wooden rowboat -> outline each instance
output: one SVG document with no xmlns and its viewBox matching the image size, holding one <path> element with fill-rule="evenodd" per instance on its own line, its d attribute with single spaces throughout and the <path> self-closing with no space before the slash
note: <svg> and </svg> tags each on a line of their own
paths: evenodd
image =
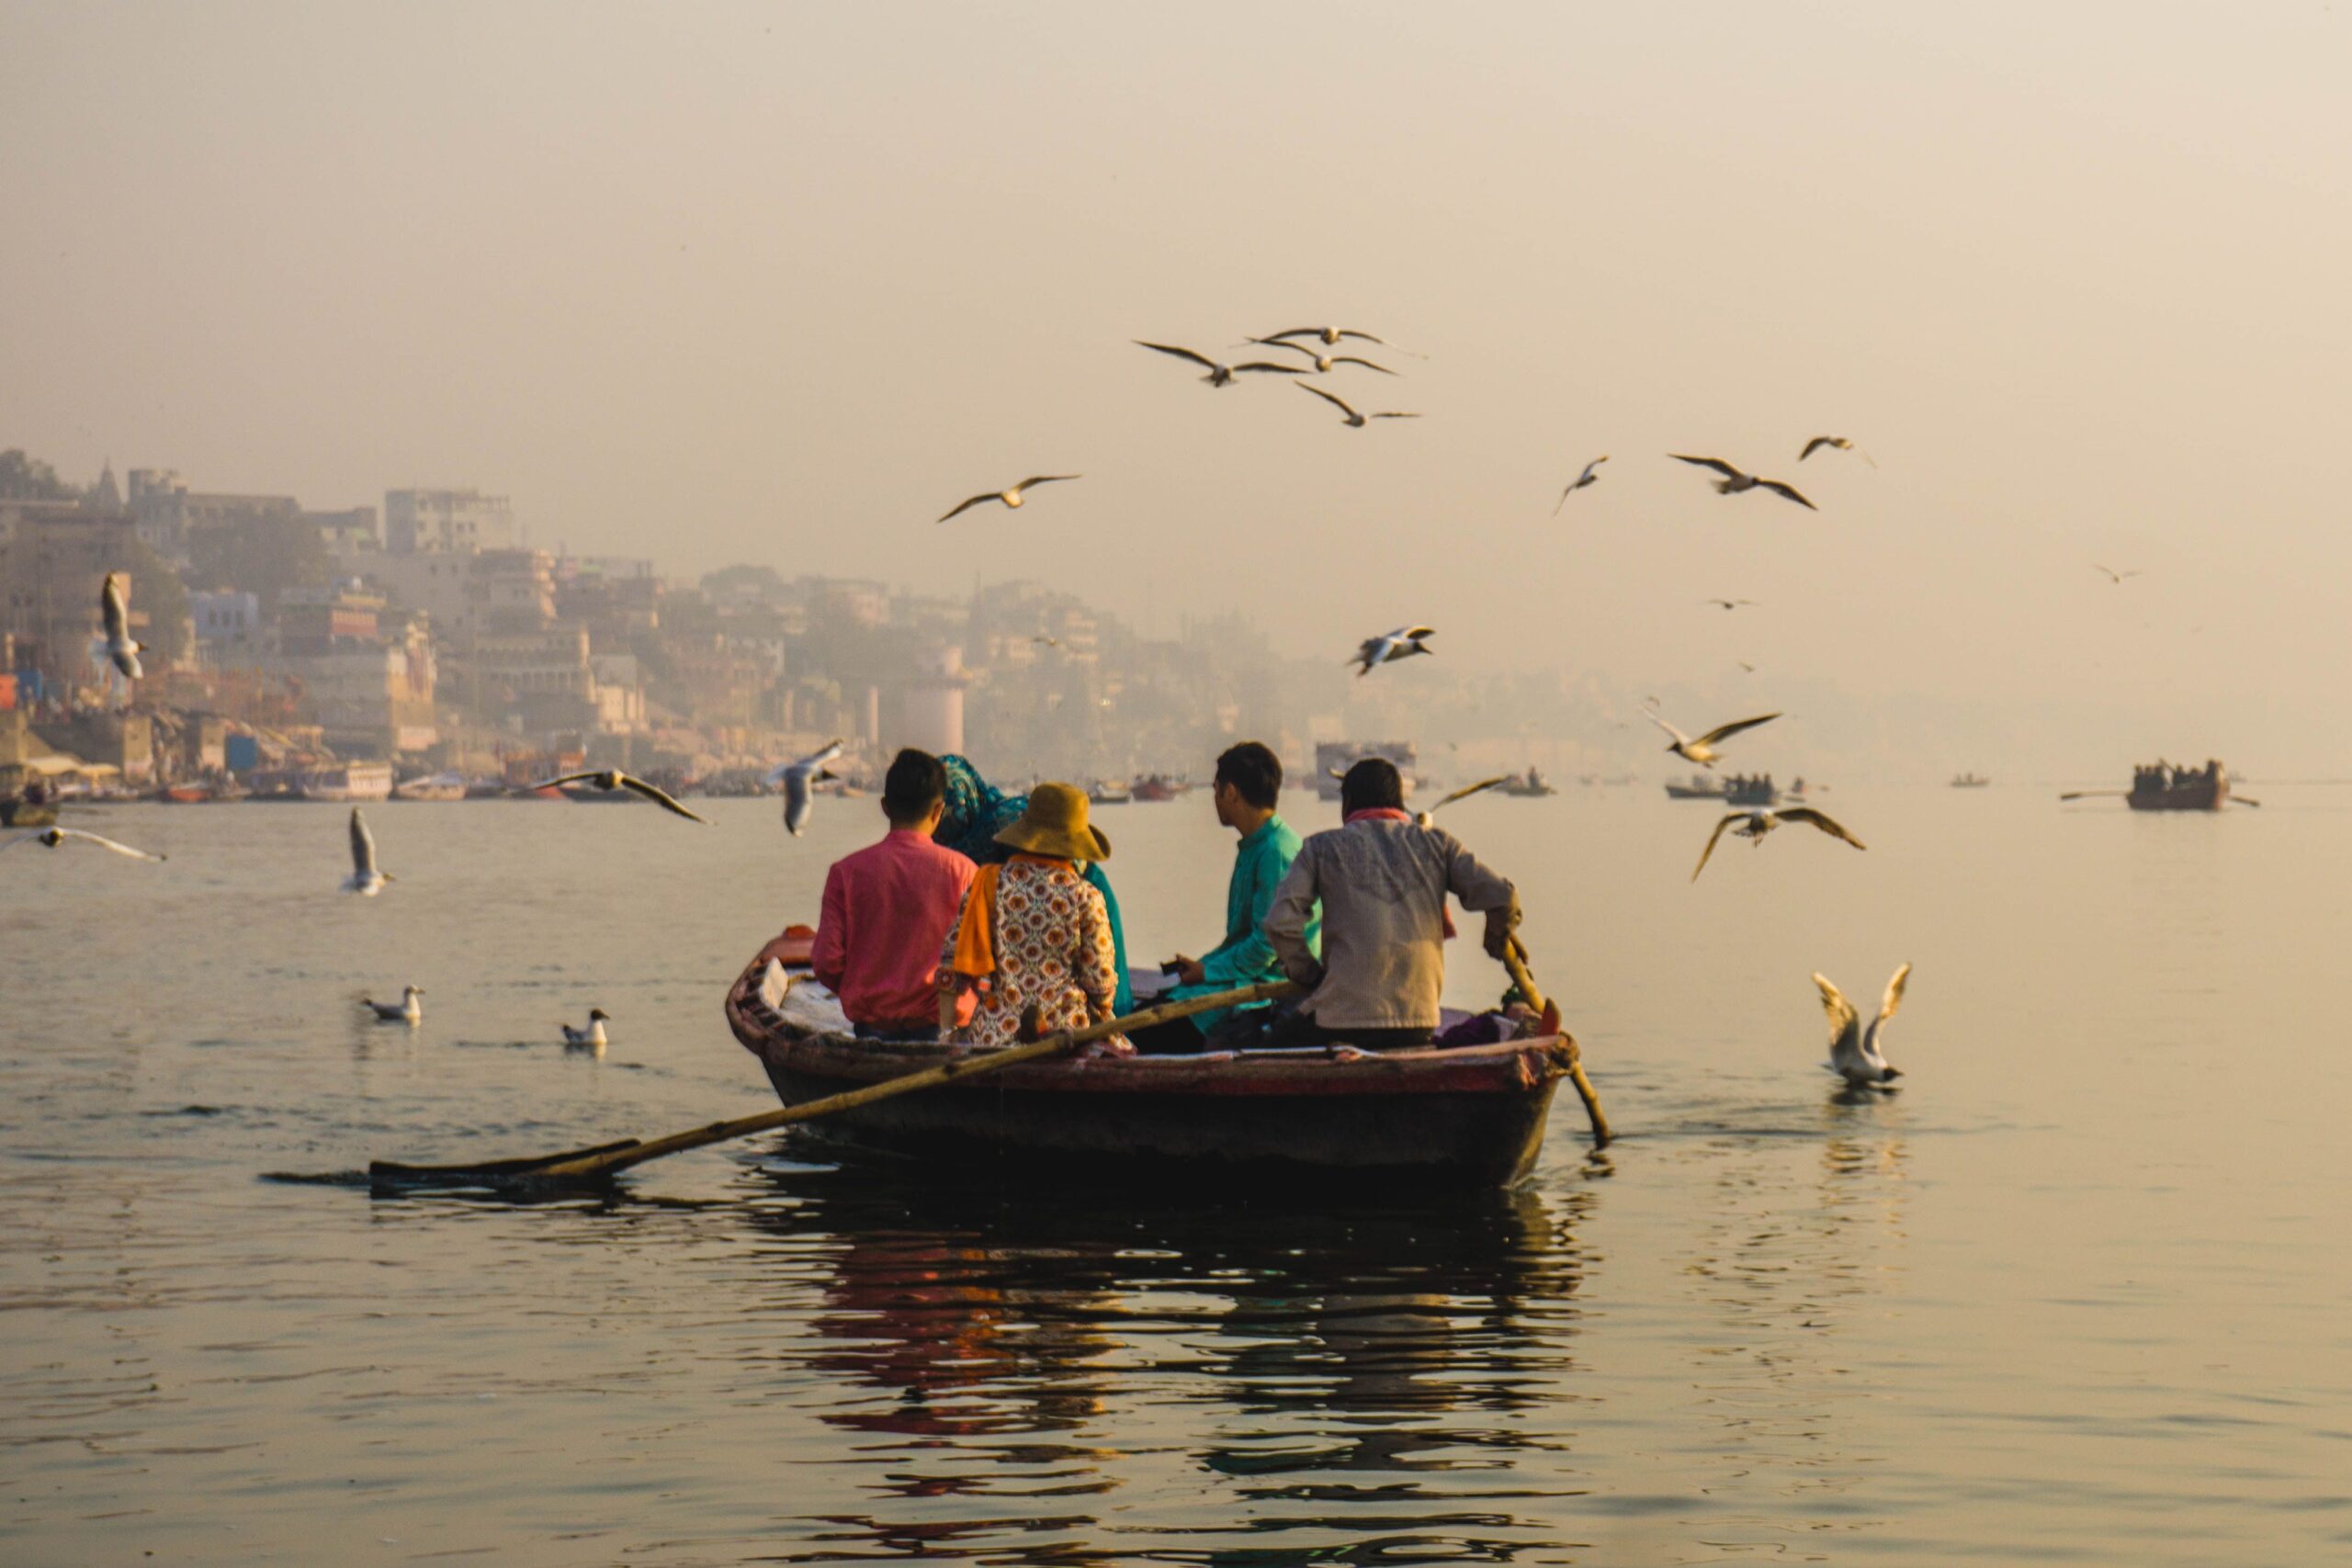
<svg viewBox="0 0 2352 1568">
<path fill-rule="evenodd" d="M 842 1147 L 936 1160 L 962 1173 L 1038 1163 L 1054 1168 L 1180 1175 L 1188 1181 L 1267 1178 L 1343 1179 L 1508 1188 L 1527 1177 L 1540 1151 L 1554 1090 L 1566 1072 L 1570 1044 L 1559 1035 L 1481 1045 L 1361 1054 L 1349 1048 L 1227 1052 L 1194 1056 L 1066 1057 L 1012 1066 L 967 1086 L 952 1085 L 842 1112 L 802 1130 Z M 795 1028 L 774 1009 L 764 979 L 771 958 L 788 968 L 807 963 L 807 938 L 786 935 L 763 948 L 727 993 L 725 1012 L 735 1037 L 759 1058 L 786 1106 L 939 1065 L 970 1050 L 956 1044 L 864 1041 Z"/>
</svg>

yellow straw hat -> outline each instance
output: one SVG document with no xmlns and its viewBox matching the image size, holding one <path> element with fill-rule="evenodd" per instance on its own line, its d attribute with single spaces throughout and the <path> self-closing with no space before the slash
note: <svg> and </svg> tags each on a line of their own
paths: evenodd
<svg viewBox="0 0 2352 1568">
<path fill-rule="evenodd" d="M 1088 796 L 1075 786 L 1059 783 L 1042 783 L 1031 790 L 1023 815 L 994 835 L 995 841 L 1032 853 L 1083 861 L 1106 861 L 1112 852 L 1108 837 L 1088 824 Z"/>
</svg>

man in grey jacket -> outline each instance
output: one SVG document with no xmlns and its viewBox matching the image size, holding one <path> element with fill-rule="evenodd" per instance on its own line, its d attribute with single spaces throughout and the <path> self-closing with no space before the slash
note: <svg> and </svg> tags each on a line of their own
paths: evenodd
<svg viewBox="0 0 2352 1568">
<path fill-rule="evenodd" d="M 1344 826 L 1309 836 L 1276 892 L 1262 929 L 1287 976 L 1311 988 L 1282 1043 L 1340 1042 L 1374 1050 L 1427 1044 L 1440 1021 L 1447 895 L 1456 895 L 1467 909 L 1486 915 L 1485 947 L 1498 957 L 1521 913 L 1512 884 L 1480 863 L 1448 831 L 1418 826 L 1403 807 L 1402 782 L 1393 763 L 1369 757 L 1353 765 L 1340 784 Z M 1306 944 L 1306 928 L 1319 899 L 1322 908 L 1320 959 Z"/>
</svg>

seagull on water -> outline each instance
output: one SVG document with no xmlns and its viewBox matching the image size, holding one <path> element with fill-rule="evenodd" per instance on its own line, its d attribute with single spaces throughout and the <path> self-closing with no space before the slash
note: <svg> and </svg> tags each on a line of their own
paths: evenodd
<svg viewBox="0 0 2352 1568">
<path fill-rule="evenodd" d="M 135 681 L 142 678 L 142 668 L 138 655 L 146 646 L 132 639 L 129 629 L 127 599 L 120 574 L 108 571 L 102 581 L 100 604 L 107 657 L 115 668 L 128 679 Z"/>
<path fill-rule="evenodd" d="M 1425 829 L 1434 826 L 1434 813 L 1453 803 L 1509 783 L 1514 775 L 1508 774 L 1494 776 L 1454 790 L 1435 802 L 1427 809 L 1416 814 L 1416 824 Z"/>
<path fill-rule="evenodd" d="M 1019 509 L 1024 502 L 1023 492 L 1030 488 L 1047 483 L 1076 479 L 1084 476 L 1072 474 L 1069 475 L 1040 475 L 1028 478 L 1004 491 L 977 494 L 962 502 L 936 521 L 943 524 L 972 507 L 992 502 L 1000 502 L 1009 509 Z"/>
<path fill-rule="evenodd" d="M 1652 708 L 1644 708 L 1645 716 L 1673 739 L 1667 750 L 1700 766 L 1712 769 L 1720 755 L 1715 745 L 1733 735 L 1766 723 L 1782 716 L 1778 712 L 1721 725 L 1695 738 L 1687 736 Z"/>
<path fill-rule="evenodd" d="M 375 842 L 360 809 L 355 806 L 350 814 L 348 830 L 353 866 L 353 874 L 342 883 L 340 891 L 367 897 L 375 897 L 394 877 L 379 870 Z"/>
<path fill-rule="evenodd" d="M 564 1044 L 569 1048 L 595 1050 L 601 1052 L 609 1043 L 604 1025 L 610 1016 L 599 1008 L 591 1008 L 586 1028 L 575 1028 L 567 1023 L 559 1023 Z"/>
<path fill-rule="evenodd" d="M 2143 570 L 2134 569 L 2118 571 L 2095 562 L 2094 567 L 2108 577 L 2114 585 L 2120 586 L 2126 579 L 2145 574 Z"/>
<path fill-rule="evenodd" d="M 397 1003 L 377 1002 L 371 997 L 362 996 L 361 1003 L 371 1009 L 379 1022 L 402 1022 L 413 1026 L 421 1022 L 421 1007 L 418 999 L 424 993 L 422 987 L 408 984 L 403 987 L 402 999 Z"/>
<path fill-rule="evenodd" d="M 1295 384 L 1303 390 L 1325 400 L 1340 409 L 1344 416 L 1344 423 L 1351 428 L 1364 428 L 1370 420 L 1416 418 L 1422 416 L 1416 412 L 1384 412 L 1368 414 L 1360 413 L 1343 400 L 1318 388 L 1302 382 Z"/>
<path fill-rule="evenodd" d="M 70 842 L 87 842 L 130 858 L 159 863 L 167 860 L 167 855 L 146 852 L 96 834 L 78 829 L 54 826 L 12 837 L 3 848 L 12 848 L 33 841 L 51 849 L 60 848 Z"/>
<path fill-rule="evenodd" d="M 1210 373 L 1202 378 L 1214 388 L 1221 388 L 1232 384 L 1235 376 L 1241 373 L 1275 373 L 1295 376 L 1302 373 L 1297 367 L 1263 362 L 1250 362 L 1233 365 L 1223 364 L 1186 348 L 1131 339 L 1140 346 L 1193 362 L 1206 368 Z"/>
<path fill-rule="evenodd" d="M 1802 450 L 1798 460 L 1802 462 L 1816 451 L 1825 447 L 1840 451 L 1850 451 L 1874 468 L 1877 467 L 1874 460 L 1849 438 L 1831 435 L 1818 435 L 1809 439 Z"/>
<path fill-rule="evenodd" d="M 1883 1030 L 1900 1007 L 1912 966 L 1905 962 L 1894 972 L 1884 991 L 1879 1013 L 1864 1032 L 1855 1008 L 1832 982 L 1816 971 L 1813 976 L 1832 1028 L 1831 1055 L 1823 1067 L 1840 1076 L 1852 1087 L 1883 1087 L 1902 1074 L 1888 1064 L 1878 1044 Z"/>
<path fill-rule="evenodd" d="M 1433 629 L 1423 625 L 1398 628 L 1380 636 L 1364 639 L 1356 655 L 1342 663 L 1356 665 L 1359 680 L 1377 665 L 1421 654 L 1433 654 L 1433 650 L 1426 647 L 1424 639 L 1436 635 Z"/>
<path fill-rule="evenodd" d="M 1322 353 L 1300 344 L 1279 339 L 1248 339 L 1250 344 L 1264 346 L 1272 346 L 1306 355 L 1314 364 L 1317 373 L 1329 374 L 1339 364 L 1356 365 L 1395 377 L 1398 373 L 1367 359 L 1351 355 L 1335 355 Z"/>
<path fill-rule="evenodd" d="M 521 786 L 521 792 L 529 792 L 572 784 L 583 783 L 599 791 L 627 790 L 652 802 L 677 816 L 709 826 L 708 819 L 694 813 L 659 787 L 618 770 L 606 769 L 574 773 Z"/>
<path fill-rule="evenodd" d="M 1752 607 L 1757 605 L 1758 602 L 1747 599 L 1711 598 L 1701 602 L 1703 604 L 1716 605 L 1728 612 L 1739 607 L 1747 606 Z"/>
<path fill-rule="evenodd" d="M 1597 468 L 1610 459 L 1605 454 L 1588 463 L 1576 479 L 1564 489 L 1558 501 L 1555 504 L 1554 515 L 1557 515 L 1569 496 L 1578 490 L 1591 485 L 1597 481 Z"/>
<path fill-rule="evenodd" d="M 844 740 L 836 738 L 820 750 L 774 770 L 768 777 L 771 787 L 781 784 L 786 797 L 782 818 L 789 833 L 796 837 L 801 835 L 812 812 L 811 784 L 819 779 L 830 780 L 835 777 L 825 765 L 839 757 L 844 749 Z"/>
<path fill-rule="evenodd" d="M 1808 823 L 1861 851 L 1867 847 L 1835 821 L 1815 808 L 1800 807 L 1777 811 L 1758 810 L 1729 813 L 1718 822 L 1691 875 L 1694 883 L 1724 833 L 1738 823 L 1736 832 L 1758 847 L 1765 837 L 1778 827 L 1795 822 Z"/>
<path fill-rule="evenodd" d="M 1768 490 L 1811 510 L 1819 510 L 1807 498 L 1787 484 L 1748 474 L 1734 466 L 1718 458 L 1674 454 L 1668 454 L 1678 460 L 1713 470 L 1722 477 L 1713 482 L 1719 494 L 1735 494 L 1757 489 Z"/>
</svg>

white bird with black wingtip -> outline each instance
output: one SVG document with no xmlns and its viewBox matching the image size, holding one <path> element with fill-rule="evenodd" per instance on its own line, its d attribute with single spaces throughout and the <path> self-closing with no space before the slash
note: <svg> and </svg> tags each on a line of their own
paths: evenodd
<svg viewBox="0 0 2352 1568">
<path fill-rule="evenodd" d="M 812 813 L 812 785 L 819 780 L 832 780 L 835 776 L 825 766 L 840 756 L 844 749 L 844 741 L 836 738 L 820 750 L 775 769 L 768 777 L 771 787 L 781 784 L 785 797 L 783 822 L 791 835 L 800 837 Z"/>
<path fill-rule="evenodd" d="M 1427 647 L 1424 639 L 1436 635 L 1433 628 L 1424 626 L 1410 626 L 1363 640 L 1357 653 L 1344 663 L 1356 666 L 1359 679 L 1379 665 L 1417 655 L 1433 655 L 1433 650 Z"/>
<path fill-rule="evenodd" d="M 403 987 L 401 1000 L 397 1003 L 379 1002 L 366 995 L 360 998 L 362 1004 L 372 1010 L 378 1021 L 386 1023 L 398 1022 L 413 1025 L 421 1023 L 421 1007 L 419 999 L 424 993 L 423 987 L 413 985 Z"/>
<path fill-rule="evenodd" d="M 353 866 L 352 874 L 341 885 L 340 891 L 374 897 L 393 876 L 378 869 L 376 844 L 360 809 L 356 807 L 351 811 L 348 825 L 348 837 Z"/>
<path fill-rule="evenodd" d="M 569 1048 L 592 1050 L 601 1052 L 608 1045 L 608 1039 L 605 1026 L 610 1016 L 600 1008 L 591 1008 L 586 1028 L 575 1028 L 568 1023 L 560 1023 L 564 1044 Z"/>
<path fill-rule="evenodd" d="M 1902 1073 L 1887 1063 L 1880 1043 L 1884 1026 L 1894 1018 L 1902 1001 L 1912 965 L 1905 962 L 1895 971 L 1886 987 L 1877 1017 L 1864 1029 L 1854 1007 L 1832 982 L 1816 971 L 1813 976 L 1832 1029 L 1830 1056 L 1823 1067 L 1843 1077 L 1849 1086 L 1883 1088 Z"/>
<path fill-rule="evenodd" d="M 167 860 L 167 855 L 143 851 L 96 834 L 79 829 L 54 826 L 12 837 L 3 848 L 12 848 L 27 843 L 38 843 L 46 848 L 56 849 L 71 843 L 88 843 L 129 858 L 159 863 Z"/>
</svg>

